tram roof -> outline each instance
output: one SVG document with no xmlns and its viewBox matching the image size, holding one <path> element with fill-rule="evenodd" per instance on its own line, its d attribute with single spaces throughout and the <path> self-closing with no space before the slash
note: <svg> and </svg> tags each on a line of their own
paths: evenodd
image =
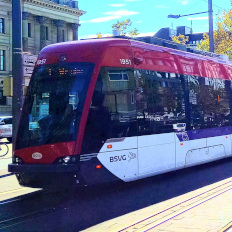
<svg viewBox="0 0 232 232">
<path fill-rule="evenodd" d="M 101 39 L 92 39 L 76 41 L 73 41 L 58 43 L 46 46 L 42 51 L 43 53 L 60 52 L 74 52 L 75 50 L 79 50 L 81 46 L 81 50 L 92 48 L 90 49 L 94 51 L 93 52 L 106 49 L 107 47 L 116 46 L 130 46 L 148 50 L 152 51 L 169 53 L 169 54 L 173 55 L 182 56 L 187 58 L 208 61 L 213 61 L 213 62 L 227 65 L 232 66 L 232 62 L 218 58 L 209 56 L 208 55 L 198 54 L 171 48 L 157 45 L 127 38 L 103 38 Z M 208 54 L 212 54 L 214 53 L 210 53 Z"/>
</svg>

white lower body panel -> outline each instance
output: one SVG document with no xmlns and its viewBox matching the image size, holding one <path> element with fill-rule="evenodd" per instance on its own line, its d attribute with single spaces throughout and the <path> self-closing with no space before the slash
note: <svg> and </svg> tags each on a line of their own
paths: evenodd
<svg viewBox="0 0 232 232">
<path fill-rule="evenodd" d="M 164 172 L 169 170 L 173 170 L 175 167 L 175 144 L 173 143 L 171 144 L 167 144 L 154 146 L 138 148 L 139 166 L 139 175 L 143 175 L 147 173 L 157 173 Z"/>
<path fill-rule="evenodd" d="M 138 175 L 138 158 L 137 149 L 131 149 L 129 150 L 115 151 L 111 152 L 107 152 L 99 153 L 97 157 L 102 164 L 113 174 L 120 179 L 124 181 L 130 181 L 135 179 Z"/>
<path fill-rule="evenodd" d="M 183 168 L 201 164 L 224 158 L 231 155 L 232 146 L 231 143 L 231 135 L 220 136 L 184 141 L 179 140 L 175 133 L 166 133 L 168 134 L 163 134 L 124 138 L 107 140 L 97 157 L 102 164 L 114 175 L 125 182 L 132 181 L 172 171 Z"/>
</svg>

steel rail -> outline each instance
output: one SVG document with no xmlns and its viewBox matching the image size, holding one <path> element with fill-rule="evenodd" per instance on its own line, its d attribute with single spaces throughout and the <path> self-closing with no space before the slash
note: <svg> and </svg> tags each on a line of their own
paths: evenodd
<svg viewBox="0 0 232 232">
<path fill-rule="evenodd" d="M 71 203 L 75 201 L 76 200 L 72 199 L 71 200 L 64 202 L 50 205 L 48 207 L 37 210 L 31 211 L 30 213 L 26 213 L 22 215 L 13 217 L 12 218 L 4 219 L 0 221 L 0 231 L 7 228 L 11 227 L 24 222 L 33 218 L 34 217 L 42 215 L 45 213 L 48 214 L 48 213 L 52 213 L 56 210 L 58 210 L 62 208 L 62 207 L 66 207 L 66 205 Z M 8 201 L 10 200 L 6 200 L 1 203 L 5 204 L 10 203 L 16 201 L 27 199 L 28 195 L 29 194 L 26 194 L 15 199 Z M 36 194 L 39 192 L 31 192 L 33 193 L 28 193 L 31 194 Z M 18 192 L 21 189 L 17 189 Z M 40 190 L 38 191 L 42 191 L 44 190 Z M 45 192 L 44 192 L 45 194 L 47 193 Z"/>
<path fill-rule="evenodd" d="M 191 209 L 224 193 L 228 191 L 232 190 L 232 180 L 230 180 L 213 188 L 203 192 L 185 200 L 171 206 L 152 215 L 129 226 L 126 227 L 118 231 L 119 232 L 128 231 L 126 232 L 133 231 L 134 231 L 134 226 L 136 226 L 138 232 L 140 231 L 138 228 L 140 223 L 143 223 L 141 230 L 142 231 L 146 232 L 164 223 L 181 214 L 182 214 Z M 191 205 L 186 207 L 179 210 L 177 210 L 176 213 L 170 213 L 170 215 L 166 216 L 165 215 L 163 219 L 158 220 L 158 222 L 151 222 L 146 225 L 144 225 L 145 222 L 152 219 L 153 217 L 155 220 L 155 217 L 171 210 L 173 211 L 176 208 L 184 204 L 189 202 L 194 199 L 198 199 L 196 198 L 200 198 L 196 203 L 196 201 L 190 204 Z M 204 198 L 203 195 L 207 195 Z M 144 227 L 150 227 L 148 228 L 144 229 L 146 228 Z M 216 192 L 214 191 L 217 190 Z M 211 197 L 210 195 L 211 192 Z"/>
</svg>

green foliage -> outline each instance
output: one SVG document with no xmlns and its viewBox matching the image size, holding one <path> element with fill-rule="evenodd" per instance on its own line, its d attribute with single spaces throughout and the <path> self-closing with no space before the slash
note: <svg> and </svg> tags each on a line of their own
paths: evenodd
<svg viewBox="0 0 232 232">
<path fill-rule="evenodd" d="M 205 33 L 203 35 L 203 40 L 201 40 L 200 44 L 197 44 L 197 48 L 204 51 L 210 51 L 210 50 L 209 35 Z"/>
<path fill-rule="evenodd" d="M 174 42 L 180 44 L 181 44 L 185 45 L 189 40 L 189 36 L 185 36 L 185 35 L 180 34 L 177 36 L 172 36 L 173 43 Z"/>
<path fill-rule="evenodd" d="M 232 10 L 228 10 L 230 11 L 225 11 L 221 12 L 217 19 L 216 28 L 214 32 L 214 42 L 215 52 L 219 54 L 224 54 L 228 55 L 231 60 L 232 58 Z M 202 50 L 209 51 L 209 36 L 205 34 L 204 38 L 198 46 L 198 48 Z"/>
<path fill-rule="evenodd" d="M 135 36 L 139 35 L 138 29 L 136 28 L 132 30 L 129 32 L 130 37 L 131 36 L 132 37 L 137 37 Z"/>
</svg>

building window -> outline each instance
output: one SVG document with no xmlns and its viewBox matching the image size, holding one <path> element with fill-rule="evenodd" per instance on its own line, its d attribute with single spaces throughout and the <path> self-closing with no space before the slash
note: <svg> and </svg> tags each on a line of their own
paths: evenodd
<svg viewBox="0 0 232 232">
<path fill-rule="evenodd" d="M 62 40 L 64 43 L 65 39 L 65 32 L 66 31 L 62 30 Z"/>
<path fill-rule="evenodd" d="M 135 104 L 134 91 L 134 90 L 129 91 L 131 92 L 131 104 Z"/>
<path fill-rule="evenodd" d="M 4 18 L 0 18 L 0 33 L 5 33 L 4 20 Z"/>
<path fill-rule="evenodd" d="M 0 71 L 4 71 L 5 69 L 5 50 L 0 50 Z"/>
<path fill-rule="evenodd" d="M 31 37 L 31 23 L 28 23 L 28 37 Z"/>
<path fill-rule="evenodd" d="M 49 36 L 48 27 L 46 27 L 46 40 L 49 40 Z"/>
</svg>

